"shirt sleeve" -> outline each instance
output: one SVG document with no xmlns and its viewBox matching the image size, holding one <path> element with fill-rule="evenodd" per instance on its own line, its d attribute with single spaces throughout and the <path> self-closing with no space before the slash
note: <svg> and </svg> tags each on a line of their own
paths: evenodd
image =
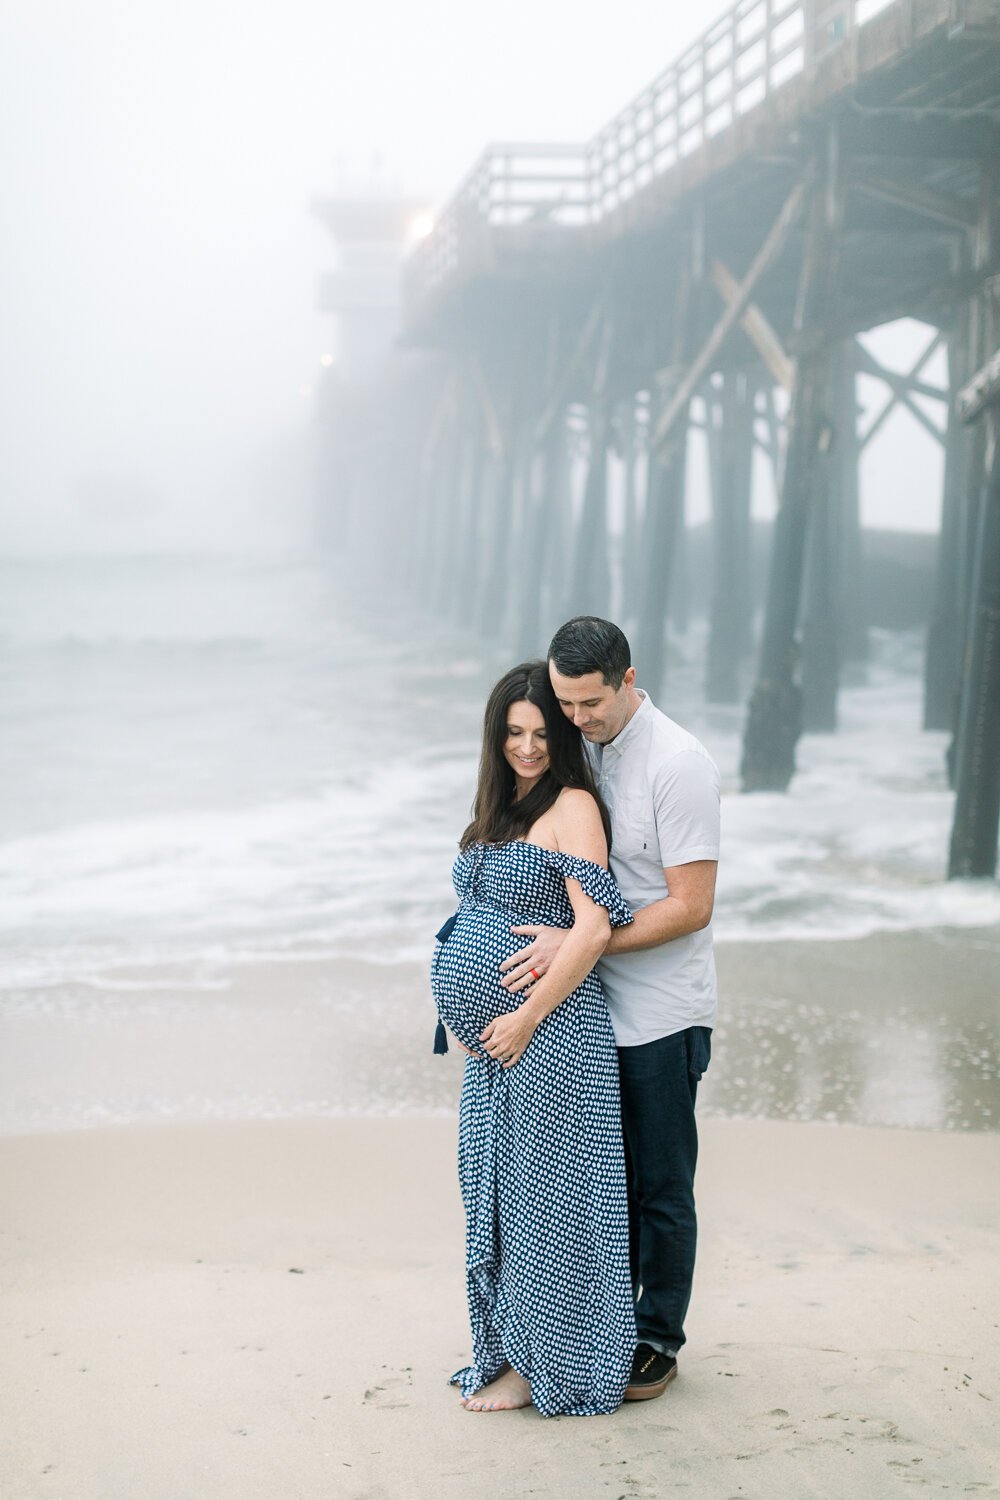
<svg viewBox="0 0 1000 1500">
<path fill-rule="evenodd" d="M 665 868 L 701 860 L 718 860 L 720 848 L 720 779 L 718 769 L 710 756 L 691 750 L 682 750 L 668 760 L 658 773 L 653 786 L 654 813 L 662 863 Z"/>
</svg>

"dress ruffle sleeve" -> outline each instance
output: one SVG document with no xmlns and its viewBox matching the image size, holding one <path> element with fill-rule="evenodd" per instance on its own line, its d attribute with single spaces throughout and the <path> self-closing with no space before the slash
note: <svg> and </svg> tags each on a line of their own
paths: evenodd
<svg viewBox="0 0 1000 1500">
<path fill-rule="evenodd" d="M 617 927 L 629 924 L 635 919 L 616 882 L 607 870 L 595 863 L 580 857 L 552 851 L 549 857 L 550 864 L 565 877 L 573 878 L 578 882 L 586 895 L 597 904 L 604 906 L 608 910 L 611 926 Z"/>
</svg>

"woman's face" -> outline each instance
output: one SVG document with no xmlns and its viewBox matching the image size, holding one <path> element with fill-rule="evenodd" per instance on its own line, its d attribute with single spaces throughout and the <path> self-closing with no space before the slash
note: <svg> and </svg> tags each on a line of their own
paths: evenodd
<svg viewBox="0 0 1000 1500">
<path fill-rule="evenodd" d="M 528 791 L 548 769 L 550 763 L 544 719 L 541 711 L 537 706 L 526 701 L 520 701 L 511 705 L 507 713 L 507 731 L 503 749 L 504 757 L 515 773 L 519 795 Z"/>
</svg>

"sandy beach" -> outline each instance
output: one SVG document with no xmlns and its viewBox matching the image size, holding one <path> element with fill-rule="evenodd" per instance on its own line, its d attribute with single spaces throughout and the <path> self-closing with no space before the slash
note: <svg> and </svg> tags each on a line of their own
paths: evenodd
<svg viewBox="0 0 1000 1500">
<path fill-rule="evenodd" d="M 616 1500 L 684 1493 L 706 1500 L 1000 1493 L 999 1137 L 996 932 L 940 930 L 840 942 L 719 944 L 723 1011 L 702 1093 L 701 1248 L 681 1374 L 662 1399 L 589 1421 L 464 1412 L 446 1378 L 468 1358 L 461 1213 L 454 1161 L 460 1058 L 430 1055 L 433 1011 L 421 966 L 334 962 L 118 971 L 115 987 L 67 986 L 7 997 L 0 1023 L 0 1172 L 2 1288 L 0 1494 L 13 1500 L 454 1500 L 528 1495 Z"/>
<path fill-rule="evenodd" d="M 996 1493 L 1000 1356 L 996 1294 L 1000 1137 L 768 1121 L 706 1120 L 702 1134 L 700 1263 L 680 1378 L 659 1401 L 626 1407 L 611 1418 L 542 1420 L 535 1413 L 467 1414 L 445 1380 L 467 1354 L 453 1120 L 409 1119 L 138 1127 L 8 1138 L 0 1143 L 4 1299 L 2 1361 L 5 1412 L 0 1491 L 13 1500 L 367 1500 L 508 1495 L 652 1497 L 678 1491 L 712 1500 L 746 1497 Z"/>
</svg>

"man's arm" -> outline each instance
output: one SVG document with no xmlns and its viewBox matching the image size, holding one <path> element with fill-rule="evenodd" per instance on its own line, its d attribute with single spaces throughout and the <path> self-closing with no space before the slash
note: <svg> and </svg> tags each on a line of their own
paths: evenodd
<svg viewBox="0 0 1000 1500">
<path fill-rule="evenodd" d="M 635 912 L 633 923 L 612 929 L 604 953 L 610 955 L 655 947 L 706 927 L 712 918 L 717 867 L 717 860 L 702 860 L 663 869 L 667 896 Z M 512 928 L 513 933 L 531 938 L 531 942 L 501 965 L 503 988 L 515 994 L 533 982 L 534 976 L 546 973 L 552 965 L 567 934 L 566 930 L 541 926 L 526 925 Z"/>
<path fill-rule="evenodd" d="M 613 929 L 605 950 L 606 956 L 655 947 L 706 927 L 713 914 L 717 860 L 699 860 L 686 864 L 664 868 L 667 896 L 635 912 L 634 923 Z"/>
</svg>

